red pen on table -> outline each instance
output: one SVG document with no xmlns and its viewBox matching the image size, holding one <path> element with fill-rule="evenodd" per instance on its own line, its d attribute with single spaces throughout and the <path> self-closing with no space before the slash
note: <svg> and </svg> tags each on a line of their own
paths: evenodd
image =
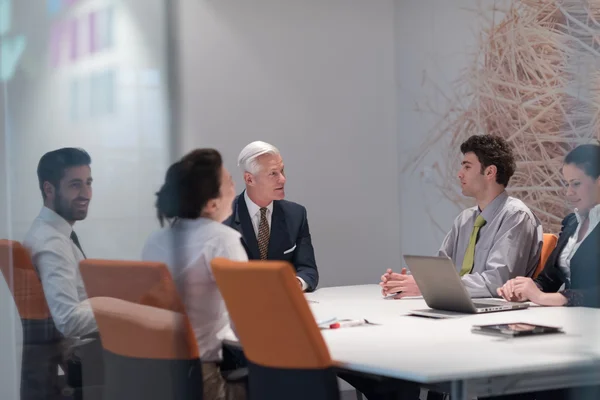
<svg viewBox="0 0 600 400">
<path fill-rule="evenodd" d="M 366 319 L 359 319 L 357 320 L 341 320 L 332 324 L 329 325 L 330 329 L 335 329 L 347 327 L 351 327 L 365 325 L 369 323 Z"/>
</svg>

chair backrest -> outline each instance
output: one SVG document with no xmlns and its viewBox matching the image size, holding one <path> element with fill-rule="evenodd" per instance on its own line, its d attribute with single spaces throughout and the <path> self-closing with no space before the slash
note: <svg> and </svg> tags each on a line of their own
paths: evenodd
<svg viewBox="0 0 600 400">
<path fill-rule="evenodd" d="M 11 291 L 21 319 L 28 320 L 48 320 L 51 316 L 44 294 L 43 288 L 38 275 L 33 265 L 29 253 L 18 241 L 0 240 L 0 269 Z"/>
<path fill-rule="evenodd" d="M 293 266 L 285 261 L 261 261 L 239 262 L 218 258 L 211 262 L 213 273 L 239 337 L 248 361 L 248 384 L 249 398 L 264 399 L 284 398 L 288 400 L 298 400 L 310 398 L 314 400 L 339 400 L 339 391 L 336 375 L 328 349 L 295 276 Z"/>
<path fill-rule="evenodd" d="M 313 315 L 295 277 L 291 264 L 283 261 L 259 261 L 237 262 L 217 257 L 211 264 L 216 281 L 227 307 L 248 360 L 265 367 L 305 369 L 320 369 L 332 367 L 332 362 L 329 352 Z"/>
<path fill-rule="evenodd" d="M 536 278 L 541 272 L 544 268 L 547 261 L 550 255 L 555 248 L 557 244 L 558 239 L 557 235 L 545 233 L 543 236 L 543 243 L 541 252 L 540 261 L 535 271 L 534 270 L 533 278 Z"/>
<path fill-rule="evenodd" d="M 185 314 L 184 306 L 171 275 L 165 264 L 156 262 L 126 261 L 114 260 L 87 259 L 80 262 L 80 269 L 88 298 L 99 297 L 110 297 L 178 312 Z"/>
<path fill-rule="evenodd" d="M 174 311 L 135 303 L 116 298 L 96 297 L 89 300 L 97 322 L 104 352 L 105 372 L 104 397 L 116 400 L 136 398 L 153 399 L 202 399 L 202 372 L 195 337 L 184 314 Z"/>
</svg>

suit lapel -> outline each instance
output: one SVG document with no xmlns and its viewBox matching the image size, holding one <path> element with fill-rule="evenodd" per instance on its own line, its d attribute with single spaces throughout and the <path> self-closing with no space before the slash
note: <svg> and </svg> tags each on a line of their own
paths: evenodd
<svg viewBox="0 0 600 400">
<path fill-rule="evenodd" d="M 278 201 L 273 201 L 273 209 L 271 221 L 270 236 L 267 259 L 281 259 L 283 252 L 287 249 L 286 245 L 291 245 L 289 242 L 285 214 Z"/>
<path fill-rule="evenodd" d="M 568 242 L 570 237 L 575 233 L 578 224 L 576 219 L 574 219 L 575 223 L 572 223 L 564 227 L 559 238 L 557 245 L 553 252 L 552 263 L 551 265 L 558 265 L 559 258 Z M 557 268 L 556 270 L 560 277 L 563 282 L 566 282 L 566 276 L 561 268 Z"/>
<path fill-rule="evenodd" d="M 242 238 L 249 252 L 249 259 L 260 259 L 260 257 L 257 240 L 249 213 L 246 204 L 244 197 L 244 192 L 238 196 L 236 201 L 235 214 L 235 218 L 234 220 L 236 229 L 242 234 Z"/>
<path fill-rule="evenodd" d="M 590 256 L 598 253 L 598 248 L 600 243 L 599 239 L 600 237 L 600 223 L 589 234 L 582 242 L 577 250 L 573 256 L 571 260 L 571 265 L 589 264 L 589 262 L 585 263 L 581 263 L 575 260 L 582 257 L 586 257 L 593 261 L 591 262 L 597 262 L 595 257 Z"/>
<path fill-rule="evenodd" d="M 572 237 L 576 230 L 578 225 L 577 220 L 573 220 L 576 222 L 565 227 L 561 235 L 560 236 L 559 241 L 557 244 L 558 253 L 560 254 L 564 248 L 567 244 L 570 238 Z"/>
</svg>

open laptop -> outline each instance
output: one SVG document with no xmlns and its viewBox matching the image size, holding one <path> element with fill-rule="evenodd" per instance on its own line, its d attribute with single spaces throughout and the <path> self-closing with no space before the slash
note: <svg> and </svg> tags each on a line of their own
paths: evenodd
<svg viewBox="0 0 600 400">
<path fill-rule="evenodd" d="M 411 314 L 434 317 L 444 317 L 455 316 L 461 313 L 475 314 L 522 309 L 528 308 L 529 304 L 508 302 L 498 299 L 472 299 L 464 286 L 458 273 L 451 259 L 446 257 L 418 256 L 405 255 L 404 259 L 420 290 L 426 303 L 432 309 L 411 311 Z"/>
</svg>

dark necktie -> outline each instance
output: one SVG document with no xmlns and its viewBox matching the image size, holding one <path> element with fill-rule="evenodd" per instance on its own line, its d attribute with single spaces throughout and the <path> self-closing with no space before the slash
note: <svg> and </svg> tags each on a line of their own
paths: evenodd
<svg viewBox="0 0 600 400">
<path fill-rule="evenodd" d="M 86 259 L 87 258 L 81 246 L 78 238 L 75 232 L 73 230 L 70 236 L 71 239 L 83 255 L 84 259 Z"/>
<path fill-rule="evenodd" d="M 260 209 L 261 216 L 260 214 L 260 219 L 258 233 L 258 242 L 260 257 L 261 260 L 266 260 L 267 258 L 270 233 L 268 222 L 266 216 L 267 208 L 264 207 Z"/>
</svg>

